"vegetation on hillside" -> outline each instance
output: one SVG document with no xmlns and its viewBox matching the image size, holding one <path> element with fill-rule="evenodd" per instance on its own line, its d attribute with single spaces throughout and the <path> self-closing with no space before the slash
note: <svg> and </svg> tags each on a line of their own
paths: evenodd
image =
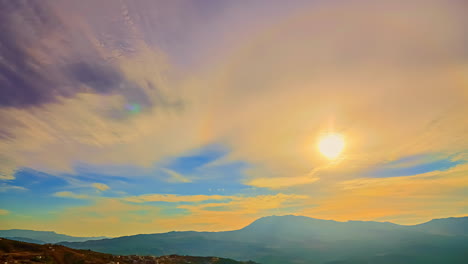
<svg viewBox="0 0 468 264">
<path fill-rule="evenodd" d="M 122 256 L 100 253 L 89 250 L 78 250 L 59 245 L 48 244 L 42 245 L 0 238 L 0 263 L 24 263 L 71 264 L 183 264 L 187 263 L 196 264 L 256 264 L 253 262 L 239 262 L 234 260 L 215 257 L 198 257 L 173 255 L 165 256 L 138 256 L 136 255 Z"/>
</svg>

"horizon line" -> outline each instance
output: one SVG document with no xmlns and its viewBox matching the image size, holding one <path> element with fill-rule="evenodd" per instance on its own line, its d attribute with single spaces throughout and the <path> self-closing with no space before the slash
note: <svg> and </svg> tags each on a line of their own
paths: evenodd
<svg viewBox="0 0 468 264">
<path fill-rule="evenodd" d="M 350 220 L 342 221 L 330 219 L 326 219 L 316 218 L 302 215 L 286 214 L 284 215 L 272 215 L 260 217 L 253 221 L 249 224 L 239 229 L 218 231 L 206 231 L 184 230 L 173 230 L 164 232 L 148 233 L 137 233 L 129 235 L 115 236 L 96 235 L 90 236 L 82 236 L 84 237 L 70 235 L 56 232 L 51 230 L 37 230 L 16 228 L 6 229 L 1 229 L 0 231 L 7 231 L 18 230 L 25 231 L 48 232 L 52 232 L 58 235 L 62 235 L 79 238 L 97 238 L 108 239 L 141 235 L 164 234 L 175 232 L 187 232 L 210 233 L 214 233 L 236 231 L 241 230 L 251 225 L 257 221 L 261 219 L 273 217 L 286 217 L 290 216 L 307 218 L 316 220 L 337 222 L 338 223 L 360 222 L 377 223 L 387 223 L 400 226 L 415 226 L 424 224 L 436 220 L 453 219 L 464 218 L 468 218 L 468 215 L 460 216 L 453 216 L 441 218 L 434 218 L 430 220 L 416 224 L 399 224 L 388 221 L 359 220 Z"/>
</svg>

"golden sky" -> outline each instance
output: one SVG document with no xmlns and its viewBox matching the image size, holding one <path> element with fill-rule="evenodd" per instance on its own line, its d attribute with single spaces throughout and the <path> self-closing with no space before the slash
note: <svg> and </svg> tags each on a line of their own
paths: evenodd
<svg viewBox="0 0 468 264">
<path fill-rule="evenodd" d="M 468 215 L 468 31 L 467 2 L 459 0 L 266 1 L 79 1 L 7 2 L 0 4 L 0 23 L 4 28 L 0 33 L 0 223 L 2 229 L 17 228 L 54 231 L 79 236 L 103 235 L 114 236 L 177 230 L 229 230 L 243 227 L 257 218 L 268 215 L 296 214 L 325 219 L 390 221 L 403 224 L 420 223 L 434 218 Z M 319 141 L 328 134 L 341 135 L 345 146 L 335 159 L 326 158 L 318 149 Z"/>
</svg>

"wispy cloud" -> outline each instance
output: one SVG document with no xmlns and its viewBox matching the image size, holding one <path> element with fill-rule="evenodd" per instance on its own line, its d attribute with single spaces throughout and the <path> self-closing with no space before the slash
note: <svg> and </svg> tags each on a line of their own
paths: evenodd
<svg viewBox="0 0 468 264">
<path fill-rule="evenodd" d="M 167 180 L 169 182 L 176 182 L 185 183 L 192 182 L 191 179 L 190 179 L 186 177 L 181 174 L 169 169 L 164 168 L 160 169 L 170 176 Z"/>
<path fill-rule="evenodd" d="M 319 180 L 319 178 L 311 175 L 304 175 L 306 176 L 293 177 L 295 176 L 289 177 L 268 177 L 256 178 L 246 182 L 247 185 L 263 188 L 279 189 L 283 188 L 297 185 L 310 184 L 315 182 Z"/>
<path fill-rule="evenodd" d="M 4 181 L 9 180 L 13 180 L 15 179 L 15 175 L 16 169 L 15 162 L 7 159 L 8 158 L 4 157 L 0 154 L 0 181 L 2 180 Z M 2 140 L 0 136 L 0 138 L 0 143 Z"/>
<path fill-rule="evenodd" d="M 108 185 L 101 183 L 93 183 L 92 186 L 98 190 L 101 191 L 105 191 L 109 189 L 110 187 Z"/>
<path fill-rule="evenodd" d="M 146 24 L 117 25 L 125 37 L 114 35 L 115 39 L 125 39 L 125 45 L 98 36 L 106 35 L 92 25 L 81 26 L 95 20 L 92 14 L 75 12 L 74 4 L 63 4 L 51 9 L 48 5 L 18 9 L 18 20 L 34 15 L 50 18 L 32 29 L 47 35 L 47 43 L 31 46 L 33 34 L 26 36 L 13 30 L 18 22 L 6 13 L 7 32 L 19 45 L 3 45 L 15 58 L 8 58 L 15 67 L 23 63 L 35 73 L 29 77 L 17 71 L 8 76 L 8 87 L 14 80 L 25 79 L 26 96 L 6 100 L 13 106 L 0 108 L 3 134 L 15 136 L 2 141 L 0 147 L 10 164 L 58 172 L 72 172 L 75 161 L 93 164 L 130 164 L 142 167 L 148 167 L 165 158 L 179 155 L 205 144 L 221 141 L 232 148 L 231 158 L 261 165 L 282 173 L 279 178 L 297 175 L 325 162 L 313 149 L 317 135 L 328 129 L 331 119 L 335 130 L 346 132 L 347 144 L 344 154 L 356 166 L 375 165 L 387 160 L 429 152 L 454 153 L 467 148 L 461 136 L 466 129 L 465 115 L 467 111 L 462 86 L 464 66 L 464 25 L 465 18 L 459 11 L 466 5 L 455 1 L 433 1 L 429 4 L 418 1 L 409 3 L 389 2 L 381 9 L 365 0 L 354 3 L 323 4 L 330 16 L 324 16 L 311 5 L 304 6 L 299 13 L 285 13 L 282 20 L 268 18 L 269 24 L 258 26 L 259 21 L 254 15 L 250 19 L 258 33 L 233 40 L 229 53 L 219 57 L 219 66 L 207 65 L 199 71 L 191 68 L 189 77 L 170 65 L 155 40 L 154 30 L 147 32 Z M 67 32 L 81 32 L 65 37 L 79 44 L 64 47 L 55 25 L 63 25 Z M 170 8 L 191 18 L 200 16 L 197 9 L 186 8 Z M 235 23 L 226 22 L 222 16 L 217 20 L 231 32 L 243 31 Z M 242 21 L 240 10 L 248 10 L 249 4 L 240 4 L 231 17 Z M 270 175 L 258 175 L 259 180 L 252 180 L 253 185 L 275 187 L 264 182 Z M 169 172 L 171 181 L 188 182 L 186 175 Z M 167 74 L 185 77 L 184 82 L 173 82 L 163 76 Z M 221 45 L 214 36 L 204 40 L 209 47 Z M 431 28 L 428 34 L 420 35 L 421 24 Z M 407 21 L 411 27 L 398 27 L 396 21 Z M 412 16 L 407 17 L 399 11 L 403 6 Z M 102 27 L 104 32 L 114 32 L 111 25 Z M 49 57 L 46 48 L 60 51 Z M 150 20 L 156 19 L 141 8 L 137 12 L 145 13 Z M 79 22 L 64 20 L 68 13 Z M 42 105 L 32 113 L 27 106 Z M 170 25 L 179 23 L 164 15 Z M 110 8 L 106 14 L 122 15 Z M 274 179 L 278 188 L 286 181 Z M 12 179 L 12 173 L 5 173 L 3 178 Z M 46 87 L 67 87 L 63 91 Z M 308 182 L 307 178 L 298 178 L 297 182 Z M 32 67 L 35 65 L 53 65 L 49 67 Z M 295 34 L 307 30 L 311 34 Z M 288 42 L 278 41 L 288 36 Z M 349 10 L 344 17 L 341 10 Z M 6 11 L 14 5 L 7 4 Z"/>
<path fill-rule="evenodd" d="M 11 185 L 6 183 L 0 183 L 0 192 L 15 191 L 24 191 L 28 190 L 27 188 L 20 186 Z"/>
<path fill-rule="evenodd" d="M 12 172 L 7 172 L 9 173 L 4 173 L 0 174 L 0 180 L 11 180 L 15 179 L 15 178 Z"/>
<path fill-rule="evenodd" d="M 58 197 L 68 198 L 77 199 L 88 199 L 91 197 L 85 194 L 78 194 L 68 191 L 60 191 L 62 192 L 57 192 L 53 194 L 53 196 Z"/>
<path fill-rule="evenodd" d="M 226 211 L 231 213 L 242 214 L 254 214 L 265 210 L 274 209 L 278 209 L 292 205 L 296 207 L 302 204 L 303 201 L 309 199 L 309 196 L 305 195 L 297 195 L 291 194 L 291 195 L 279 193 L 274 195 L 262 195 L 247 197 L 233 197 L 228 201 L 224 203 L 209 203 L 193 205 L 181 205 L 180 208 L 190 209 L 191 211 L 200 213 L 202 212 L 209 215 L 209 213 L 213 207 L 224 207 L 224 209 L 219 211 Z"/>
<path fill-rule="evenodd" d="M 147 194 L 143 195 L 123 198 L 123 200 L 131 202 L 139 203 L 146 202 L 200 202 L 210 200 L 218 200 L 235 199 L 239 198 L 235 196 L 211 195 L 186 195 L 164 194 Z"/>
</svg>

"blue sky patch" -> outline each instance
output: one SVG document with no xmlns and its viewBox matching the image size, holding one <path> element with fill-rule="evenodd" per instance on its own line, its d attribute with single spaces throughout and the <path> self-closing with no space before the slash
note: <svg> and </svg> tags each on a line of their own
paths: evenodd
<svg viewBox="0 0 468 264">
<path fill-rule="evenodd" d="M 390 177 L 409 176 L 421 174 L 430 172 L 435 171 L 444 171 L 463 163 L 465 161 L 454 161 L 449 158 L 439 158 L 433 155 L 419 155 L 417 156 L 412 156 L 403 158 L 399 160 L 390 162 L 382 165 L 379 165 L 370 170 L 365 174 L 367 177 L 384 178 Z"/>
</svg>

